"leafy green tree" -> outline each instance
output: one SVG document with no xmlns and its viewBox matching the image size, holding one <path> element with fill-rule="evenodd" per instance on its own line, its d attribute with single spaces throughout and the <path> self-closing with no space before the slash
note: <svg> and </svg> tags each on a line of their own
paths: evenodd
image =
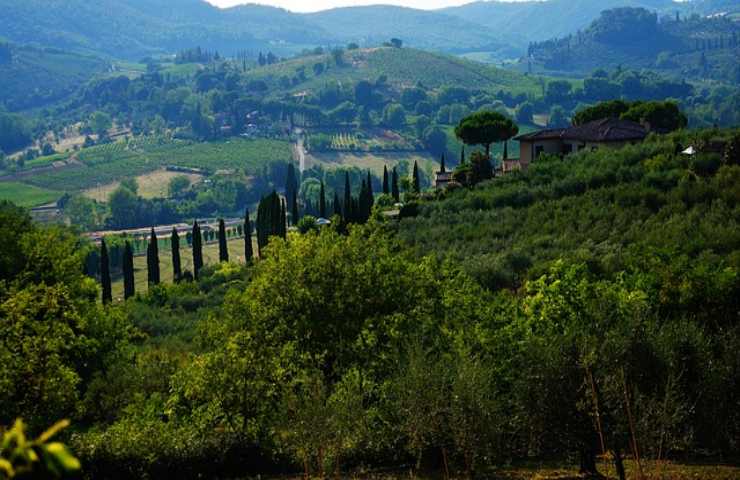
<svg viewBox="0 0 740 480">
<path fill-rule="evenodd" d="M 0 479 L 5 480 L 28 478 L 46 478 L 51 479 L 66 478 L 78 474 L 81 469 L 80 461 L 75 457 L 63 443 L 48 441 L 71 423 L 67 420 L 60 421 L 45 431 L 35 440 L 28 440 L 25 424 L 19 419 L 6 431 L 0 430 Z"/>
<path fill-rule="evenodd" d="M 677 104 L 671 101 L 659 102 L 635 102 L 627 111 L 622 114 L 620 118 L 640 123 L 648 124 L 650 128 L 662 132 L 668 132 L 681 129 L 686 127 L 688 123 L 688 119 L 680 110 Z"/>
<path fill-rule="evenodd" d="M 101 111 L 96 111 L 91 115 L 89 123 L 92 131 L 101 137 L 107 136 L 107 132 L 112 126 L 112 120 L 109 114 Z"/>
<path fill-rule="evenodd" d="M 431 127 L 424 134 L 424 144 L 427 149 L 432 155 L 437 156 L 443 155 L 447 150 L 447 136 L 441 128 L 437 127 Z"/>
<path fill-rule="evenodd" d="M 200 271 L 203 267 L 202 237 L 200 228 L 196 219 L 193 225 L 192 234 L 192 246 L 194 277 L 198 280 Z"/>
<path fill-rule="evenodd" d="M 463 119 L 455 129 L 455 135 L 467 145 L 481 145 L 485 146 L 486 152 L 486 156 L 490 156 L 490 145 L 495 142 L 499 142 L 507 140 L 514 136 L 518 133 L 518 127 L 508 118 L 498 112 L 486 111 L 482 111 L 473 114 Z"/>
<path fill-rule="evenodd" d="M 228 262 L 229 258 L 227 239 L 225 224 L 223 219 L 219 219 L 218 242 L 219 240 L 219 262 Z"/>
<path fill-rule="evenodd" d="M 173 178 L 169 181 L 168 188 L 168 195 L 173 198 L 180 196 L 184 192 L 190 187 L 190 181 L 188 177 L 183 175 L 178 175 Z"/>
<path fill-rule="evenodd" d="M 554 105 L 551 109 L 549 115 L 548 126 L 552 128 L 560 128 L 567 127 L 569 122 L 568 121 L 565 111 L 562 106 L 558 105 Z"/>
<path fill-rule="evenodd" d="M 524 102 L 518 106 L 516 112 L 516 121 L 522 124 L 528 124 L 532 123 L 533 119 L 534 111 L 534 106 L 529 102 Z"/>
<path fill-rule="evenodd" d="M 622 114 L 626 113 L 630 107 L 629 103 L 622 100 L 610 100 L 612 101 L 602 102 L 594 106 L 583 109 L 577 112 L 573 117 L 572 121 L 573 125 L 578 126 L 597 120 L 605 118 L 620 118 Z"/>
<path fill-rule="evenodd" d="M 391 103 L 386 106 L 383 112 L 383 120 L 386 125 L 391 128 L 399 128 L 403 127 L 406 123 L 406 112 L 400 104 Z"/>
<path fill-rule="evenodd" d="M 171 235 L 171 242 L 170 240 L 173 269 L 173 277 L 175 282 L 179 282 L 183 274 L 181 265 L 180 244 L 180 239 L 176 227 L 173 227 Z"/>
<path fill-rule="evenodd" d="M 135 295 L 134 267 L 133 258 L 133 251 L 130 242 L 126 240 L 124 249 L 122 271 L 123 269 L 124 291 L 124 299 L 129 299 Z"/>
<path fill-rule="evenodd" d="M 108 254 L 108 250 L 106 244 L 105 239 L 101 239 L 101 253 L 100 258 L 101 264 L 100 268 L 101 276 L 102 298 L 103 305 L 112 302 L 112 288 L 110 270 L 110 264 Z"/>
<path fill-rule="evenodd" d="M 299 221 L 297 225 L 297 229 L 301 234 L 305 234 L 312 231 L 318 231 L 319 226 L 316 218 L 310 215 L 304 215 Z"/>
</svg>

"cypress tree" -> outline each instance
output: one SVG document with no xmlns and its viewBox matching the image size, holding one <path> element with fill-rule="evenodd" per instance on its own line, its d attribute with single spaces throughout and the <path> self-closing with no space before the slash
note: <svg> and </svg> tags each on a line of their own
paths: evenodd
<svg viewBox="0 0 740 480">
<path fill-rule="evenodd" d="M 344 202 L 344 206 L 343 210 L 345 223 L 351 221 L 352 215 L 351 216 L 352 209 L 352 205 L 351 188 L 349 174 L 348 172 L 345 172 L 345 179 Z"/>
<path fill-rule="evenodd" d="M 358 199 L 358 216 L 357 220 L 360 222 L 365 222 L 369 218 L 368 211 L 369 213 L 368 197 L 366 181 L 363 179 L 361 184 L 361 188 L 360 193 Z"/>
<path fill-rule="evenodd" d="M 252 229 L 248 211 L 247 209 L 245 215 L 244 230 L 245 252 L 245 261 L 249 263 L 253 260 L 252 231 Z"/>
<path fill-rule="evenodd" d="M 442 153 L 441 160 L 441 164 L 440 171 L 441 173 L 445 173 L 446 171 L 445 159 L 445 155 L 443 154 Z"/>
<path fill-rule="evenodd" d="M 383 194 L 387 194 L 386 195 L 390 193 L 389 184 L 389 178 L 388 173 L 387 166 L 384 165 L 383 178 L 383 185 L 382 183 Z"/>
<path fill-rule="evenodd" d="M 298 187 L 298 183 L 293 162 L 288 165 L 286 180 L 285 188 L 286 196 L 287 200 L 292 204 L 295 199 L 297 195 Z"/>
<path fill-rule="evenodd" d="M 400 199 L 400 195 L 398 185 L 398 177 L 396 169 L 396 167 L 393 167 L 392 174 L 392 196 L 397 203 Z"/>
<path fill-rule="evenodd" d="M 465 154 L 465 148 L 464 144 L 461 148 L 460 163 L 460 165 L 464 165 L 466 161 Z"/>
<path fill-rule="evenodd" d="M 420 193 L 420 189 L 421 189 L 419 176 L 418 167 L 417 161 L 414 162 L 412 177 L 412 188 L 415 193 Z"/>
<path fill-rule="evenodd" d="M 508 160 L 508 140 L 505 140 L 504 142 L 503 159 L 504 161 Z"/>
<path fill-rule="evenodd" d="M 112 300 L 112 289 L 108 251 L 104 238 L 101 242 L 101 249 L 100 260 L 101 264 L 100 268 L 102 292 L 102 300 L 103 304 L 109 304 Z"/>
<path fill-rule="evenodd" d="M 149 245 L 147 251 L 148 283 L 152 285 L 156 285 L 160 283 L 160 274 L 158 252 L 158 241 L 153 227 L 151 230 Z"/>
<path fill-rule="evenodd" d="M 334 194 L 333 203 L 333 214 L 341 217 L 342 215 L 340 200 L 339 199 L 338 194 L 335 190 Z"/>
<path fill-rule="evenodd" d="M 284 239 L 288 238 L 287 237 L 287 208 L 286 204 L 283 199 L 281 202 L 280 221 L 279 235 Z"/>
<path fill-rule="evenodd" d="M 173 226 L 171 237 L 171 250 L 173 266 L 173 273 L 175 282 L 177 282 L 181 279 L 182 275 L 181 263 L 180 250 L 180 241 L 177 229 Z"/>
<path fill-rule="evenodd" d="M 197 221 L 195 221 L 193 226 L 192 237 L 192 242 L 193 264 L 194 276 L 197 280 L 199 273 L 203 266 L 202 240 L 201 231 Z"/>
<path fill-rule="evenodd" d="M 134 296 L 135 292 L 134 272 L 133 255 L 133 251 L 130 243 L 127 240 L 125 243 L 122 266 L 124 285 L 124 298 L 128 299 Z"/>
<path fill-rule="evenodd" d="M 372 179 L 370 171 L 368 171 L 367 174 L 367 192 L 368 198 L 369 210 L 371 210 L 373 205 L 374 205 L 374 194 L 372 186 Z"/>
<path fill-rule="evenodd" d="M 219 262 L 228 262 L 229 258 L 226 231 L 224 220 L 220 218 L 219 223 L 218 239 L 219 241 Z"/>
<path fill-rule="evenodd" d="M 292 200 L 291 213 L 291 222 L 293 226 L 296 226 L 299 220 L 299 212 L 297 199 L 297 195 L 294 195 Z"/>
<path fill-rule="evenodd" d="M 324 183 L 322 180 L 320 187 L 319 210 L 319 216 L 322 218 L 326 218 L 326 207 L 325 188 Z"/>
</svg>

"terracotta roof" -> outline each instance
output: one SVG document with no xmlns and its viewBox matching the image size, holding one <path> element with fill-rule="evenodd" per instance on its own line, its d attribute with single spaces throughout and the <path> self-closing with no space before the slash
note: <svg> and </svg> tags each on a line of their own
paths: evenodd
<svg viewBox="0 0 740 480">
<path fill-rule="evenodd" d="M 648 135 L 648 130 L 640 124 L 631 121 L 608 118 L 587 123 L 580 126 L 576 126 L 563 129 L 553 129 L 534 132 L 516 137 L 515 140 L 524 141 L 529 141 L 553 139 L 574 140 L 588 142 L 611 142 L 637 140 L 642 140 Z"/>
</svg>

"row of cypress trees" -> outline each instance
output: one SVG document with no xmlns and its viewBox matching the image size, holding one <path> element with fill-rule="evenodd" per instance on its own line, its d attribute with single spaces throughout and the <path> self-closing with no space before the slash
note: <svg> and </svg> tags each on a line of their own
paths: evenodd
<svg viewBox="0 0 740 480">
<path fill-rule="evenodd" d="M 331 207 L 332 214 L 341 217 L 344 223 L 364 223 L 369 219 L 375 200 L 370 172 L 367 173 L 367 178 L 362 180 L 360 191 L 357 197 L 352 196 L 349 172 L 346 172 L 343 203 L 335 191 Z M 256 231 L 259 256 L 272 235 L 285 239 L 287 235 L 287 207 L 286 202 L 274 190 L 271 194 L 261 199 L 257 210 Z M 192 230 L 193 273 L 183 272 L 180 253 L 180 239 L 177 230 L 173 227 L 170 241 L 174 277 L 176 281 L 198 278 L 200 271 L 203 267 L 203 240 L 199 224 L 195 220 Z M 161 281 L 158 238 L 153 227 L 147 247 L 147 272 L 149 285 L 158 285 Z M 122 260 L 124 287 L 124 297 L 127 299 L 135 295 L 133 252 L 130 242 L 126 241 Z M 112 302 L 112 286 L 108 252 L 104 238 L 101 243 L 101 279 L 103 304 Z M 286 181 L 286 191 L 287 203 L 291 205 L 292 224 L 296 225 L 299 219 L 297 178 L 291 164 Z M 392 196 L 396 202 L 400 200 L 400 193 L 398 185 L 398 175 L 395 166 L 390 173 L 384 165 L 382 188 L 384 194 Z M 224 220 L 220 218 L 218 231 L 219 261 L 226 263 L 229 259 L 228 245 Z M 253 261 L 252 232 L 251 223 L 248 210 L 245 215 L 244 229 L 245 235 L 245 257 L 248 262 Z M 329 210 L 323 181 L 322 180 L 318 208 L 320 217 L 326 218 Z M 418 193 L 420 189 L 418 166 L 414 161 L 412 181 L 412 189 Z"/>
<path fill-rule="evenodd" d="M 180 251 L 180 238 L 177 230 L 173 227 L 170 241 L 174 281 L 197 279 L 204 264 L 203 257 L 203 243 L 200 226 L 197 221 L 193 223 L 192 236 L 193 272 L 183 272 Z M 149 285 L 156 285 L 161 282 L 158 239 L 154 228 L 152 228 L 147 248 L 147 276 Z M 134 260 L 133 249 L 130 242 L 126 240 L 122 261 L 122 265 L 124 288 L 124 298 L 128 299 L 135 295 Z M 108 249 L 104 238 L 101 242 L 100 268 L 103 304 L 109 304 L 112 300 L 112 285 Z M 253 261 L 252 228 L 248 210 L 245 214 L 244 225 L 245 258 L 248 263 Z M 218 231 L 219 257 L 220 262 L 227 262 L 229 258 L 226 230 L 224 220 L 220 218 Z"/>
</svg>

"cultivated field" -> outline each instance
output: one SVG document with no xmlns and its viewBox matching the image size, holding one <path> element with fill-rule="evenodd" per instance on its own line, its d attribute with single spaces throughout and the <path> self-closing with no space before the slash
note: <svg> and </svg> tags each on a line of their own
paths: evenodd
<svg viewBox="0 0 740 480">
<path fill-rule="evenodd" d="M 61 196 L 60 192 L 18 182 L 0 182 L 0 200 L 9 200 L 20 206 L 27 207 L 34 207 L 56 201 Z"/>
<path fill-rule="evenodd" d="M 200 182 L 205 176 L 189 173 L 174 172 L 163 169 L 160 169 L 155 171 L 134 177 L 139 187 L 138 194 L 144 198 L 166 198 L 168 195 L 168 189 L 169 183 L 174 177 L 184 176 L 188 178 L 192 185 Z M 84 195 L 92 199 L 102 202 L 106 202 L 109 196 L 121 183 L 117 181 L 101 186 L 88 189 L 84 191 Z"/>
<path fill-rule="evenodd" d="M 109 185 L 122 179 L 140 176 L 159 170 L 169 165 L 201 169 L 208 172 L 214 172 L 223 169 L 252 172 L 273 161 L 291 161 L 292 155 L 290 143 L 286 141 L 262 139 L 247 140 L 238 138 L 221 141 L 197 143 L 181 140 L 172 140 L 165 137 L 140 137 L 127 142 L 123 141 L 84 149 L 77 155 L 80 165 L 56 171 L 45 172 L 24 178 L 24 182 L 40 187 L 70 192 L 75 192 L 99 188 L 100 185 Z"/>
</svg>

